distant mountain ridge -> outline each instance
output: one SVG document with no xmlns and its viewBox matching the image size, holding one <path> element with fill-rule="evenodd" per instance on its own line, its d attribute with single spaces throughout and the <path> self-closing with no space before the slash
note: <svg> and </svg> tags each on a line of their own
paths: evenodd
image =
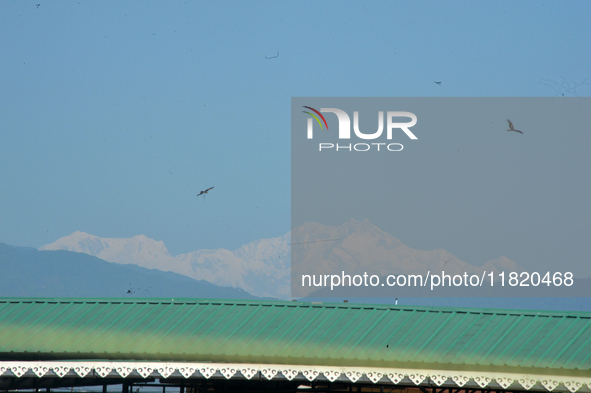
<svg viewBox="0 0 591 393">
<path fill-rule="evenodd" d="M 217 285 L 240 288 L 259 297 L 290 298 L 290 259 L 289 234 L 277 238 L 256 240 L 233 251 L 224 249 L 196 251 L 172 257 L 162 241 L 157 241 L 140 234 L 131 238 L 103 238 L 86 233 L 77 231 L 70 235 L 59 239 L 55 242 L 41 247 L 40 250 L 68 250 L 92 255 L 108 261 L 123 264 L 133 264 L 148 268 L 178 273 L 199 280 L 204 280 Z"/>
<path fill-rule="evenodd" d="M 276 238 L 255 240 L 233 251 L 225 249 L 195 251 L 175 256 L 170 255 L 164 243 L 141 235 L 130 238 L 103 238 L 82 232 L 75 232 L 41 248 L 41 250 L 69 250 L 93 255 L 110 262 L 129 264 L 178 273 L 199 280 L 205 280 L 217 285 L 239 288 L 256 296 L 291 299 L 291 272 L 292 232 Z M 310 222 L 293 231 L 298 253 L 304 253 L 304 259 L 307 254 L 319 269 L 326 264 L 338 263 L 350 266 L 352 272 L 370 263 L 376 274 L 405 273 L 430 270 L 434 272 L 444 270 L 450 275 L 465 271 L 472 273 L 485 271 L 522 270 L 515 262 L 503 256 L 478 267 L 462 261 L 443 249 L 425 251 L 413 249 L 404 245 L 400 240 L 383 231 L 366 220 L 361 221 L 352 219 L 342 225 L 333 227 Z M 317 259 L 318 248 L 322 249 L 323 260 Z M 319 239 L 336 239 L 329 242 L 314 242 Z M 308 238 L 301 238 L 304 233 Z"/>
<path fill-rule="evenodd" d="M 257 298 L 241 290 L 232 288 L 224 288 L 205 282 L 196 280 L 177 274 L 148 269 L 133 265 L 121 265 L 107 262 L 86 254 L 67 251 L 41 251 L 28 247 L 16 247 L 0 243 L 0 261 L 4 274 L 0 275 L 0 297 L 77 297 L 100 298 L 105 297 L 130 298 L 139 297 L 164 298 L 253 299 Z M 398 300 L 398 304 L 413 305 L 513 309 L 591 311 L 591 303 L 585 298 L 405 298 Z M 348 298 L 350 303 L 393 304 L 394 298 Z M 339 302 L 343 300 L 335 298 L 308 298 L 301 301 Z"/>
<path fill-rule="evenodd" d="M 121 264 L 136 264 L 148 268 L 163 270 L 163 264 L 170 263 L 173 258 L 169 253 L 163 242 L 151 239 L 144 235 L 140 235 L 129 238 L 103 238 L 83 232 L 77 231 L 70 235 L 59 239 L 54 243 L 41 247 L 40 250 L 65 250 L 83 253 L 95 256 L 104 260 Z M 142 260 L 141 264 L 133 262 L 137 260 Z"/>
<path fill-rule="evenodd" d="M 124 265 L 108 262 L 87 254 L 63 250 L 53 251 L 42 251 L 32 248 L 15 247 L 0 243 L 0 264 L 4 272 L 0 277 L 0 297 L 169 297 L 254 299 L 258 298 L 240 289 L 217 286 L 203 280 L 195 280 L 180 274 L 141 267 L 134 265 Z"/>
</svg>

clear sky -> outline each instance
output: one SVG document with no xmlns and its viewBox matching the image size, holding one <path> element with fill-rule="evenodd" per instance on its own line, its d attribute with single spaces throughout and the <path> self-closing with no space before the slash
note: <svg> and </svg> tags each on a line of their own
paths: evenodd
<svg viewBox="0 0 591 393">
<path fill-rule="evenodd" d="M 38 247 L 79 230 L 103 237 L 130 237 L 141 234 L 165 243 L 173 255 L 205 248 L 234 249 L 255 239 L 280 236 L 290 231 L 290 97 L 563 97 L 591 97 L 591 2 L 582 1 L 317 2 L 55 1 L 0 1 L 0 243 Z M 528 236 L 528 246 L 548 242 L 556 232 L 556 249 L 579 247 L 567 256 L 587 258 L 591 216 L 589 203 L 591 164 L 587 148 L 553 150 L 553 161 L 574 159 L 579 166 L 574 176 L 554 174 L 571 198 L 560 214 L 580 220 L 573 245 L 560 239 L 571 237 L 571 230 L 554 223 L 542 239 Z M 446 238 L 422 238 L 420 229 L 431 224 L 422 219 L 390 234 L 413 247 L 424 249 L 444 248 L 473 264 L 504 255 L 519 262 L 519 255 L 501 244 L 483 244 L 477 249 L 463 248 L 462 242 L 475 228 L 458 226 Z M 440 206 L 454 199 L 453 193 L 442 193 Z M 533 176 L 543 179 L 544 173 L 529 164 Z M 454 184 L 458 192 L 470 190 L 471 184 Z M 200 191 L 213 186 L 207 198 L 195 197 Z M 423 175 L 438 161 L 424 161 Z M 475 141 L 468 138 L 460 148 L 468 150 Z M 536 223 L 517 222 L 525 230 Z M 578 145 L 589 147 L 589 136 Z M 559 134 L 555 140 L 570 138 Z"/>
</svg>

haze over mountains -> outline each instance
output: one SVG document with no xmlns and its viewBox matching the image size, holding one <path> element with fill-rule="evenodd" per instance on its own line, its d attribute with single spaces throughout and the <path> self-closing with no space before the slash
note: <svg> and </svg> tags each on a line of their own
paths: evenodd
<svg viewBox="0 0 591 393">
<path fill-rule="evenodd" d="M 0 276 L 0 297 L 136 297 L 177 298 L 183 297 L 194 298 L 214 298 L 253 299 L 254 297 L 240 289 L 217 286 L 203 280 L 197 280 L 175 273 L 143 268 L 132 264 L 124 265 L 108 262 L 91 255 L 63 250 L 55 251 L 40 251 L 35 248 L 10 246 L 0 242 L 0 264 L 3 272 Z"/>
<path fill-rule="evenodd" d="M 170 255 L 164 243 L 141 235 L 130 238 L 102 238 L 82 232 L 76 232 L 40 248 L 42 250 L 68 250 L 92 255 L 110 262 L 122 264 L 133 264 L 147 268 L 178 273 L 195 279 L 208 281 L 216 285 L 239 288 L 256 296 L 290 299 L 291 268 L 291 233 L 276 238 L 256 240 L 233 251 L 224 249 L 210 250 L 200 250 L 175 256 Z M 351 273 L 370 266 L 375 274 L 406 273 L 430 270 L 434 272 L 443 270 L 454 274 L 466 271 L 471 274 L 483 271 L 522 270 L 516 263 L 502 256 L 479 267 L 461 261 L 443 249 L 427 251 L 413 249 L 404 245 L 400 240 L 381 230 L 366 220 L 360 221 L 352 219 L 337 228 L 310 223 L 294 231 L 298 240 L 293 246 L 295 251 L 310 259 L 312 265 L 320 269 L 328 264 L 349 265 Z M 337 239 L 329 242 L 315 242 L 320 239 Z M 317 258 L 319 248 L 323 259 Z M 309 238 L 301 239 L 303 232 Z"/>
<path fill-rule="evenodd" d="M 367 222 L 352 220 L 339 227 L 327 227 L 312 223 L 308 230 L 310 243 L 290 244 L 290 233 L 277 238 L 254 241 L 235 250 L 201 250 L 173 257 L 169 253 L 164 244 L 141 235 L 126 239 L 106 239 L 80 232 L 76 232 L 38 250 L 31 248 L 15 247 L 0 243 L 0 264 L 4 272 L 0 277 L 0 296 L 51 297 L 171 297 L 252 299 L 256 298 L 243 288 L 249 288 L 256 294 L 271 294 L 271 298 L 290 298 L 290 247 L 299 247 L 301 251 L 318 245 L 326 252 L 320 262 L 328 263 L 334 260 L 353 260 L 360 257 L 356 252 L 363 248 L 377 256 L 390 257 L 392 264 L 414 261 L 419 265 L 449 269 L 455 264 L 470 269 L 476 268 L 458 260 L 445 250 L 421 251 L 407 247 L 400 241 Z M 470 298 L 404 297 L 398 300 L 398 304 L 410 305 L 545 310 L 591 311 L 591 303 L 587 297 L 523 298 Z M 348 295 L 344 298 L 322 297 L 321 292 L 302 300 L 328 302 L 347 300 L 359 303 L 394 304 L 394 298 L 356 298 Z M 517 268 L 514 262 L 502 257 L 486 264 L 487 269 Z M 212 284 L 199 274 L 205 275 L 223 286 Z M 320 238 L 337 240 L 330 242 L 315 242 Z M 188 272 L 188 275 L 175 273 L 173 269 Z M 108 262 L 96 256 L 113 260 Z"/>
<path fill-rule="evenodd" d="M 365 273 L 385 277 L 391 274 L 417 274 L 436 273 L 457 274 L 480 275 L 484 272 L 497 274 L 502 271 L 512 271 L 521 272 L 525 270 L 504 256 L 487 262 L 482 266 L 475 266 L 460 260 L 446 250 L 442 249 L 424 251 L 411 248 L 405 245 L 398 239 L 383 231 L 366 220 L 360 221 L 351 219 L 339 227 L 330 227 L 315 223 L 308 223 L 292 231 L 294 272 L 298 278 L 303 274 L 317 275 L 343 271 L 350 275 L 357 274 L 361 275 Z M 308 292 L 300 294 L 305 296 L 311 294 Z"/>
</svg>

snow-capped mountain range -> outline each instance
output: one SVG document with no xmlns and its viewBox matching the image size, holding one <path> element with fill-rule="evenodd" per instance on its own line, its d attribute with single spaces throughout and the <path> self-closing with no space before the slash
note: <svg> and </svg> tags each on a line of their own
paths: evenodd
<svg viewBox="0 0 591 393">
<path fill-rule="evenodd" d="M 255 240 L 233 251 L 224 249 L 210 250 L 200 250 L 175 256 L 170 255 L 164 243 L 141 235 L 130 238 L 103 238 L 82 232 L 75 232 L 43 247 L 39 250 L 66 250 L 89 254 L 110 262 L 139 265 L 143 267 L 182 274 L 195 279 L 208 281 L 216 285 L 240 288 L 256 296 L 290 299 L 291 261 L 291 232 L 276 238 Z M 407 247 L 400 240 L 381 230 L 367 221 L 360 221 L 353 219 L 336 228 L 313 223 L 307 223 L 293 231 L 299 260 L 310 260 L 320 273 L 323 266 L 347 266 L 351 273 L 372 267 L 373 274 L 412 273 L 428 271 L 435 272 L 443 270 L 455 274 L 462 272 L 475 273 L 485 271 L 524 271 L 516 263 L 503 256 L 478 267 L 462 261 L 443 249 L 428 251 L 418 250 Z M 314 242 L 322 239 L 337 239 L 329 242 Z"/>
<path fill-rule="evenodd" d="M 60 238 L 56 242 L 43 246 L 39 250 L 65 250 L 89 254 L 110 262 L 125 264 L 133 264 L 148 268 L 174 272 L 222 286 L 240 288 L 256 296 L 286 299 L 290 297 L 290 269 L 289 234 L 277 238 L 256 240 L 233 251 L 224 249 L 210 250 L 200 250 L 175 256 L 171 255 L 162 241 L 157 241 L 140 234 L 131 238 L 103 238 L 86 233 L 77 231 L 70 235 Z"/>
</svg>

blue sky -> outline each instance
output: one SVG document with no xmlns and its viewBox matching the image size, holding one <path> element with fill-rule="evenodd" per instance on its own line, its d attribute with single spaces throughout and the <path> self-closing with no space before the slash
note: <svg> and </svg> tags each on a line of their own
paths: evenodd
<svg viewBox="0 0 591 393">
<path fill-rule="evenodd" d="M 562 97 L 591 96 L 591 3 L 582 1 L 525 2 L 231 2 L 81 1 L 45 2 L 39 0 L 0 2 L 0 243 L 38 247 L 79 230 L 103 237 L 129 237 L 141 234 L 164 242 L 173 255 L 205 248 L 235 248 L 256 239 L 283 235 L 290 230 L 290 99 L 297 96 L 410 97 Z M 422 242 L 419 228 L 430 223 L 417 222 L 416 227 L 390 234 L 421 249 L 445 248 L 461 257 L 461 229 L 448 244 Z M 576 154 L 581 168 L 569 184 L 582 184 L 589 180 L 589 159 L 579 152 L 556 151 L 556 161 Z M 576 197 L 566 213 L 589 218 L 589 206 Z M 585 255 L 583 243 L 591 232 L 588 226 L 578 229 L 578 255 Z M 200 190 L 215 187 L 205 199 L 196 197 Z M 499 256 L 507 253 L 500 244 L 495 250 Z"/>
</svg>

